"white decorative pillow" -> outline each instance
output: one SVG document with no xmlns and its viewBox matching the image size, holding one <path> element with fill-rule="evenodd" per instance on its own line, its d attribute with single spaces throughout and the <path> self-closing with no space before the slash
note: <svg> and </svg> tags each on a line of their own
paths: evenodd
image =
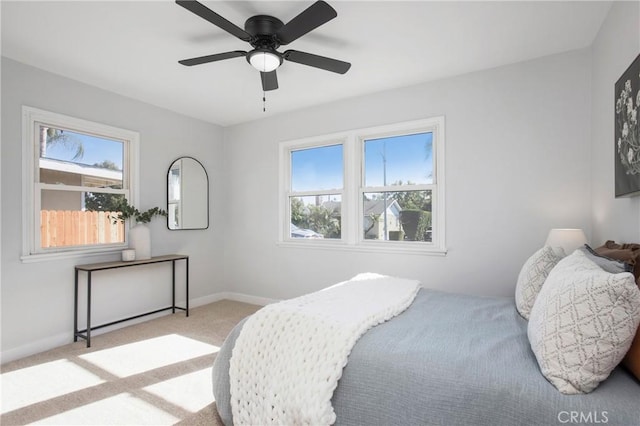
<svg viewBox="0 0 640 426">
<path fill-rule="evenodd" d="M 612 274 L 603 270 L 579 250 L 560 261 L 549 275 L 532 309 L 528 326 L 529 340 L 543 375 L 563 394 L 590 393 L 605 379 L 624 357 L 630 346 L 640 322 L 640 292 L 631 273 Z"/>
<path fill-rule="evenodd" d="M 549 273 L 562 258 L 553 248 L 549 246 L 545 246 L 533 254 L 524 264 L 519 274 L 517 281 L 515 295 L 516 308 L 522 317 L 529 319 L 530 313 L 536 299 Z"/>
</svg>

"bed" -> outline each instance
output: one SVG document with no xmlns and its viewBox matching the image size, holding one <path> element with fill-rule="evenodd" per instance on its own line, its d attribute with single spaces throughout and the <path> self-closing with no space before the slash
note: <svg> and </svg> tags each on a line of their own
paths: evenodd
<svg viewBox="0 0 640 426">
<path fill-rule="evenodd" d="M 336 425 L 508 425 L 584 424 L 640 425 L 640 382 L 620 365 L 591 393 L 576 395 L 563 395 L 542 375 L 527 336 L 527 321 L 516 312 L 513 298 L 491 298 L 446 293 L 422 288 L 409 308 L 391 320 L 371 328 L 355 343 L 331 400 L 336 416 Z M 213 389 L 218 411 L 225 425 L 233 424 L 229 386 L 229 367 L 232 350 L 243 326 L 243 320 L 230 334 L 218 353 L 213 368 Z"/>
</svg>

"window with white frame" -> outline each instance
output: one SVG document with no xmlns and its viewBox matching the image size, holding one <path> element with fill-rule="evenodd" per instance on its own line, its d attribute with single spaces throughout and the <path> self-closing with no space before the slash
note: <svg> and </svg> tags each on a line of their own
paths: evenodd
<svg viewBox="0 0 640 426">
<path fill-rule="evenodd" d="M 135 162 L 139 133 L 29 107 L 23 107 L 24 195 L 23 199 L 24 209 L 29 218 L 24 224 L 23 257 L 52 254 L 72 254 L 97 252 L 124 247 L 125 241 L 125 228 L 123 223 L 114 219 L 118 213 L 118 206 L 125 198 L 134 204 L 133 191 L 136 174 Z"/>
<path fill-rule="evenodd" d="M 342 218 L 341 207 L 344 183 L 343 154 L 343 144 L 333 144 L 307 148 L 291 149 L 290 154 L 290 190 L 287 198 L 289 217 L 289 238 L 298 239 L 341 239 Z"/>
<path fill-rule="evenodd" d="M 281 143 L 282 219 L 281 242 L 308 245 L 340 243 L 343 247 L 390 250 L 412 250 L 442 253 L 446 251 L 444 229 L 444 117 L 428 119 L 359 130 L 296 141 Z"/>
</svg>

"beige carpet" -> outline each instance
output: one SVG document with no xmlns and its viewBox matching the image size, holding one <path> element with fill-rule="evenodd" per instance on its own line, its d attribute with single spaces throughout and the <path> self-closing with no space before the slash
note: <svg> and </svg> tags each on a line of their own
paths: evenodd
<svg viewBox="0 0 640 426">
<path fill-rule="evenodd" d="M 227 334 L 241 319 L 257 310 L 257 306 L 231 301 L 222 301 L 191 309 L 189 319 L 181 312 L 92 337 L 92 347 L 87 349 L 85 341 L 81 341 L 8 363 L 1 367 L 0 425 L 45 424 L 70 425 L 160 425 L 169 424 L 192 425 L 221 425 L 211 390 L 211 366 L 218 350 Z"/>
</svg>

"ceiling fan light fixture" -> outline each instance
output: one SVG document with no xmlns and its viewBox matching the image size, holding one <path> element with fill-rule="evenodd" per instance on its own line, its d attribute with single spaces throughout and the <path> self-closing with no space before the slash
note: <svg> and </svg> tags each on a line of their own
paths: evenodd
<svg viewBox="0 0 640 426">
<path fill-rule="evenodd" d="M 249 63 L 257 70 L 263 72 L 269 72 L 273 71 L 279 67 L 282 63 L 282 57 L 273 52 L 266 50 L 257 50 L 257 49 L 249 53 L 248 58 Z"/>
<path fill-rule="evenodd" d="M 278 88 L 278 80 L 276 70 L 284 60 L 344 75 L 351 67 L 351 63 L 295 50 L 288 50 L 282 53 L 276 51 L 280 46 L 289 44 L 326 23 L 337 16 L 337 12 L 323 0 L 317 0 L 312 4 L 285 24 L 277 18 L 267 15 L 257 15 L 249 17 L 246 21 L 243 29 L 234 24 L 196 0 L 176 0 L 177 4 L 203 19 L 241 40 L 250 44 L 252 51 L 237 50 L 192 58 L 178 61 L 181 65 L 188 66 L 198 65 L 240 57 L 244 57 L 250 65 L 260 72 L 260 76 L 263 92 L 274 90 Z"/>
</svg>

